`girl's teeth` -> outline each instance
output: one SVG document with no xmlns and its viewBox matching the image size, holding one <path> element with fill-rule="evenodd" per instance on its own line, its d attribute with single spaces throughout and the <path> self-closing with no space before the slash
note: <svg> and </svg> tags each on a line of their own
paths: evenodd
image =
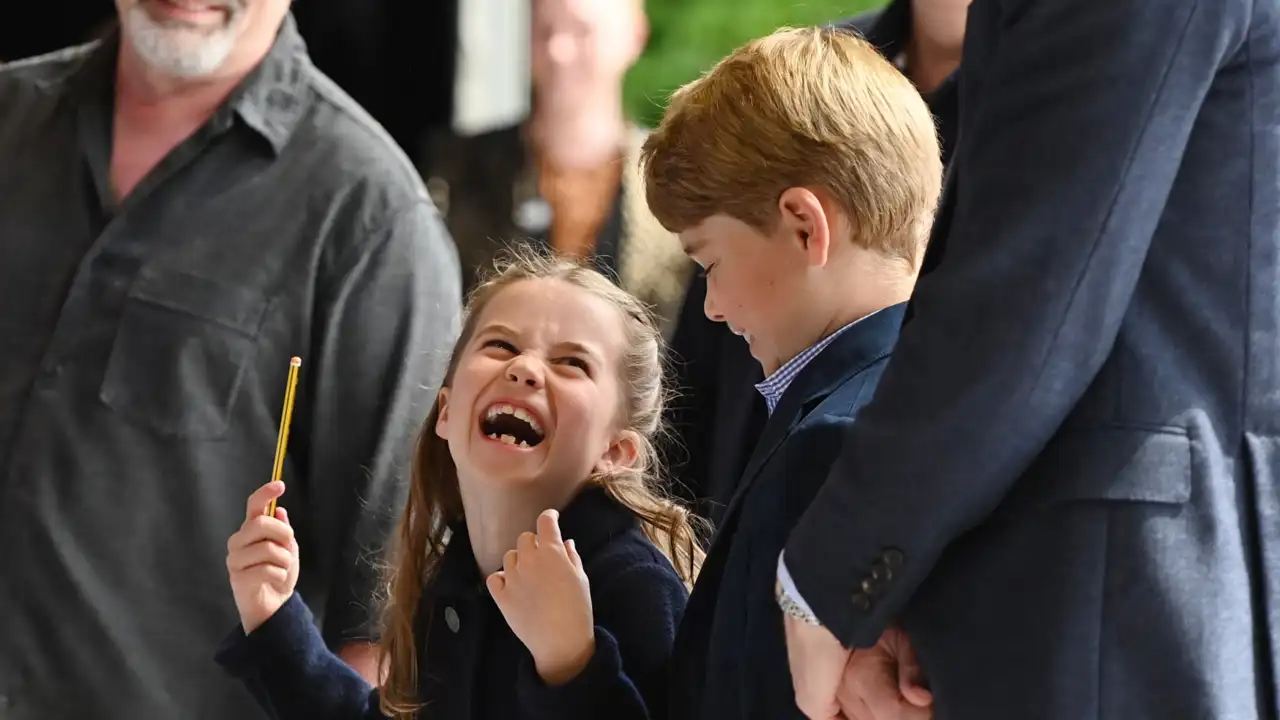
<svg viewBox="0 0 1280 720">
<path fill-rule="evenodd" d="M 522 440 L 518 441 L 512 436 L 507 434 L 500 435 L 493 433 L 491 433 L 486 436 L 492 440 L 499 441 L 505 444 L 512 445 L 517 445 L 523 448 L 529 448 L 530 446 L 526 441 Z"/>
</svg>

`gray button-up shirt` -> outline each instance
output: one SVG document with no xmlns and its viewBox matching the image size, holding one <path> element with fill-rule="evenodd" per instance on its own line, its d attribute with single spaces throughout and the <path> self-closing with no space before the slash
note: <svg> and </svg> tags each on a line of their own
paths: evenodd
<svg viewBox="0 0 1280 720">
<path fill-rule="evenodd" d="M 458 329 L 461 278 L 457 254 L 410 164 L 367 115 L 312 66 L 290 18 L 268 57 L 208 123 L 174 151 L 118 206 L 108 184 L 116 40 L 0 68 L 0 550 L 0 718 L 259 718 L 247 692 L 217 672 L 211 653 L 237 620 L 225 572 L 225 539 L 241 525 L 247 496 L 270 476 L 290 356 L 304 358 L 284 476 L 288 489 L 283 501 L 298 532 L 302 561 L 300 592 L 321 619 L 330 644 L 369 636 L 380 549 L 403 505 L 409 455 Z"/>
</svg>

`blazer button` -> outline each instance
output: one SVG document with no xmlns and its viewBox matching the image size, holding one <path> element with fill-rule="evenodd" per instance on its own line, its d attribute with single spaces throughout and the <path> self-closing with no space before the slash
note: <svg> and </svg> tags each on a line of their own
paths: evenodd
<svg viewBox="0 0 1280 720">
<path fill-rule="evenodd" d="M 889 548 L 882 553 L 881 558 L 883 562 L 890 570 L 894 570 L 900 568 L 903 564 L 905 560 L 905 556 L 899 549 L 893 548 Z"/>
<path fill-rule="evenodd" d="M 882 561 L 877 561 L 872 565 L 871 578 L 877 581 L 887 581 L 892 579 L 893 574 L 891 569 Z"/>
<path fill-rule="evenodd" d="M 883 588 L 883 584 L 880 578 L 872 577 L 868 578 L 865 578 L 860 585 L 862 592 L 869 596 L 875 596 L 879 594 Z"/>
<path fill-rule="evenodd" d="M 862 592 L 857 592 L 852 597 L 852 602 L 855 608 L 860 611 L 866 612 L 870 610 L 872 603 L 870 596 Z"/>
<path fill-rule="evenodd" d="M 445 608 L 445 618 L 446 624 L 451 631 L 455 633 L 459 632 L 460 626 L 460 619 L 455 609 L 451 606 Z"/>
</svg>

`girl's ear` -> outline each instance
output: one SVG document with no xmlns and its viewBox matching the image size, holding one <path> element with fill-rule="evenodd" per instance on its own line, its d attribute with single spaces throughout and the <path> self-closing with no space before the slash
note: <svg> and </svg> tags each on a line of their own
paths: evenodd
<svg viewBox="0 0 1280 720">
<path fill-rule="evenodd" d="M 437 401 L 439 410 L 436 424 L 434 429 L 438 437 L 442 439 L 447 439 L 449 417 L 448 408 L 448 399 L 450 390 L 446 387 L 442 387 L 439 392 Z"/>
<path fill-rule="evenodd" d="M 595 469 L 597 473 L 606 474 L 617 468 L 629 468 L 634 466 L 639 458 L 640 450 L 640 436 L 632 430 L 624 430 L 618 434 L 597 463 Z"/>
</svg>

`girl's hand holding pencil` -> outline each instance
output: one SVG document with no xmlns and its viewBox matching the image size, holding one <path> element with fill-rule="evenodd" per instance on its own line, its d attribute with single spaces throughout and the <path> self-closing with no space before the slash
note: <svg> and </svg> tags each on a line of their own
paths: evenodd
<svg viewBox="0 0 1280 720">
<path fill-rule="evenodd" d="M 273 517 L 266 512 L 285 491 L 282 482 L 270 482 L 253 493 L 248 500 L 245 523 L 228 541 L 227 565 L 235 602 L 244 632 L 248 635 L 274 614 L 294 592 L 299 572 L 299 557 L 298 546 L 285 509 L 277 506 Z"/>
<path fill-rule="evenodd" d="M 245 521 L 238 532 L 228 540 L 227 564 L 234 596 L 244 632 L 249 634 L 278 610 L 294 591 L 299 572 L 298 546 L 285 509 L 277 507 L 277 500 L 286 490 L 281 482 L 301 359 L 293 356 L 290 366 L 270 482 L 253 493 L 248 500 Z"/>
</svg>

